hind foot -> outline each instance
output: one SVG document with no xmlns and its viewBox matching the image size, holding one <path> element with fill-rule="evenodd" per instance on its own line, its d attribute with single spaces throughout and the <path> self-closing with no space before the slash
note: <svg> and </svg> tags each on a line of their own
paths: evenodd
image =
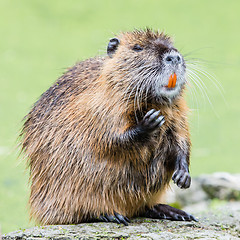
<svg viewBox="0 0 240 240">
<path fill-rule="evenodd" d="M 112 222 L 120 224 L 122 223 L 126 226 L 128 226 L 128 223 L 130 223 L 130 220 L 126 217 L 122 215 L 115 212 L 114 211 L 114 215 L 107 215 L 109 214 L 100 215 L 100 217 L 98 219 L 103 222 Z"/>
<path fill-rule="evenodd" d="M 165 219 L 175 221 L 197 221 L 197 219 L 193 216 L 181 210 L 175 208 L 168 205 L 163 204 L 159 204 L 157 205 L 156 205 L 152 208 L 147 208 L 145 213 L 142 215 L 145 217 L 157 219 Z"/>
</svg>

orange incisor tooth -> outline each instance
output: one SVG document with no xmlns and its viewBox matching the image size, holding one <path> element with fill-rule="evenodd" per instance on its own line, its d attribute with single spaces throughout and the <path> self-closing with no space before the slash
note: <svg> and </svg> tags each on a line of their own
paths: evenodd
<svg viewBox="0 0 240 240">
<path fill-rule="evenodd" d="M 171 88 L 172 84 L 172 75 L 170 75 L 168 85 L 168 86 L 166 87 Z"/>
<path fill-rule="evenodd" d="M 173 88 L 177 85 L 176 84 L 177 77 L 175 72 L 173 75 L 173 82 L 172 86 Z"/>
<path fill-rule="evenodd" d="M 171 75 L 170 75 L 168 84 L 168 88 L 173 88 L 177 85 L 176 84 L 177 77 L 175 73 Z"/>
</svg>

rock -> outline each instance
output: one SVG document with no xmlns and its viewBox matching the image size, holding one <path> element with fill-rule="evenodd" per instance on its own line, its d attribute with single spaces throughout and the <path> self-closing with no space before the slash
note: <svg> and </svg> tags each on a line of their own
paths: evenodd
<svg viewBox="0 0 240 240">
<path fill-rule="evenodd" d="M 211 175 L 204 175 L 200 176 L 197 180 L 201 185 L 203 190 L 208 194 L 209 198 L 214 199 L 212 198 L 217 198 L 221 200 L 240 200 L 240 174 L 219 173 L 215 173 Z"/>
<path fill-rule="evenodd" d="M 188 189 L 179 189 L 175 184 L 171 184 L 171 187 L 166 196 L 166 202 L 170 204 L 176 204 L 177 206 L 184 207 L 189 205 L 196 204 L 195 206 L 201 207 L 203 208 L 210 204 L 212 199 L 216 199 L 228 201 L 240 201 L 240 174 L 231 174 L 222 172 L 222 173 L 218 172 L 210 175 L 202 175 L 194 179 L 193 177 L 191 187 Z"/>
<path fill-rule="evenodd" d="M 210 208 L 211 202 L 207 201 L 202 201 L 202 202 L 191 204 L 183 207 L 182 210 L 183 210 L 187 212 L 192 213 L 193 209 L 194 211 L 195 212 L 201 212 L 205 211 L 205 210 Z M 218 204 L 221 205 L 221 203 Z"/>
<path fill-rule="evenodd" d="M 131 240 L 140 239 L 200 239 L 240 239 L 240 203 L 230 203 L 215 209 L 206 211 L 201 213 L 197 212 L 193 209 L 194 215 L 199 218 L 199 222 L 175 222 L 164 220 L 156 220 L 141 218 L 134 219 L 128 226 L 119 225 L 114 223 L 93 223 L 73 225 L 44 226 L 21 230 L 7 234 L 3 236 L 3 240 L 18 240 L 22 239 L 29 240 L 40 240 L 49 239 L 53 240 L 74 239 L 83 239 L 87 240 L 94 239 L 133 239 Z"/>
<path fill-rule="evenodd" d="M 186 206 L 190 204 L 196 204 L 194 203 L 204 202 L 208 200 L 209 198 L 207 194 L 202 188 L 201 183 L 196 179 L 192 179 L 191 187 L 188 189 L 182 189 L 178 188 L 175 184 L 171 184 L 171 186 L 166 195 L 167 195 L 166 198 L 167 203 L 175 203 L 177 202 L 182 207 Z"/>
<path fill-rule="evenodd" d="M 118 225 L 113 223 L 93 223 L 73 225 L 44 226 L 21 230 L 7 234 L 3 236 L 3 240 L 12 239 L 18 240 L 23 239 L 28 240 L 59 239 L 57 240 L 69 239 L 124 239 L 183 239 L 240 239 L 240 200 L 240 174 L 218 173 L 209 175 L 205 175 L 192 179 L 192 184 L 190 188 L 186 190 L 179 189 L 176 185 L 172 185 L 166 196 L 167 203 L 171 203 L 177 207 L 183 207 L 184 210 L 192 214 L 199 219 L 199 222 L 173 222 L 165 220 L 155 220 L 142 218 L 134 219 L 129 226 Z"/>
</svg>

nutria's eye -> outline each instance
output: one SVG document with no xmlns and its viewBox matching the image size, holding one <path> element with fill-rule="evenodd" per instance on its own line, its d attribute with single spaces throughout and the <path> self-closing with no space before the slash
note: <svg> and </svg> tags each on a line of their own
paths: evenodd
<svg viewBox="0 0 240 240">
<path fill-rule="evenodd" d="M 136 44 L 137 45 L 134 45 L 132 49 L 137 52 L 139 52 L 143 50 L 143 49 L 140 45 Z"/>
</svg>

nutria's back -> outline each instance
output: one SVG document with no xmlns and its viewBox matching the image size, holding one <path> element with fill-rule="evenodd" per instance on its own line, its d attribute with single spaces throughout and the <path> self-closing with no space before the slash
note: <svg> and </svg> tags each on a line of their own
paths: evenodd
<svg viewBox="0 0 240 240">
<path fill-rule="evenodd" d="M 43 94 L 26 117 L 22 133 L 22 148 L 27 158 L 30 169 L 31 187 L 30 203 L 32 216 L 44 224 L 56 224 L 77 223 L 116 212 L 131 217 L 142 212 L 146 206 L 150 207 L 159 202 L 160 197 L 164 192 L 176 167 L 179 153 L 183 155 L 187 165 L 189 164 L 190 143 L 187 120 L 187 109 L 183 96 L 183 91 L 185 83 L 185 64 L 183 58 L 173 46 L 170 38 L 161 33 L 146 30 L 119 34 L 119 38 L 111 39 L 108 48 L 108 56 L 92 58 L 77 64 L 71 68 L 51 87 Z M 178 79 L 171 88 L 167 88 L 169 76 L 174 72 Z M 155 126 L 148 118 L 155 117 L 159 124 Z M 188 187 L 190 179 L 185 179 L 182 187 Z M 157 116 L 161 110 L 162 119 Z"/>
</svg>

